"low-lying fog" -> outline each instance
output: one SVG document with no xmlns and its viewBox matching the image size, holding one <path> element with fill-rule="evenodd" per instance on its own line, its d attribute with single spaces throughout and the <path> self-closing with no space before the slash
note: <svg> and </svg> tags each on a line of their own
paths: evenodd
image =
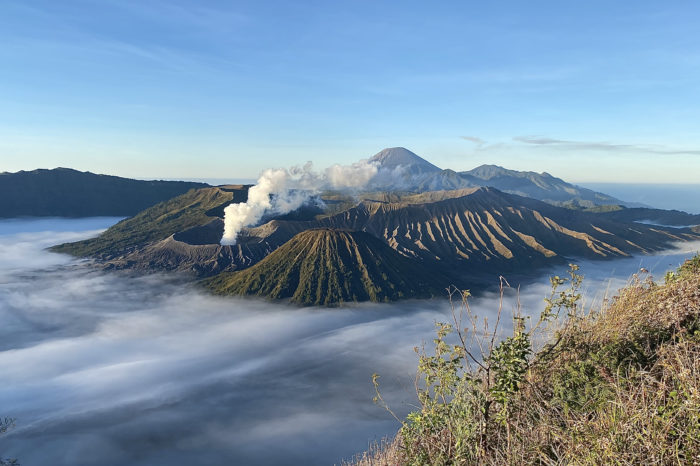
<svg viewBox="0 0 700 466">
<path fill-rule="evenodd" d="M 386 411 L 372 403 L 371 373 L 380 372 L 384 396 L 399 416 L 409 411 L 415 398 L 413 385 L 416 363 L 413 347 L 431 340 L 435 321 L 448 319 L 449 307 L 446 299 L 385 305 L 360 305 L 342 309 L 302 309 L 252 300 L 224 299 L 209 296 L 175 276 L 139 276 L 94 270 L 79 261 L 43 250 L 49 245 L 90 236 L 116 219 L 72 220 L 57 219 L 0 221 L 0 416 L 16 418 L 16 427 L 0 438 L 0 457 L 16 457 L 25 465 L 332 464 L 366 448 L 368 442 L 394 433 L 399 426 Z M 610 262 L 580 263 L 586 278 L 587 300 L 599 299 L 606 288 L 616 289 L 643 265 L 658 277 L 700 248 L 697 243 L 668 254 Z M 523 286 L 520 293 L 525 311 L 536 315 L 549 288 L 547 273 L 534 282 Z M 482 316 L 494 314 L 497 295 L 487 294 L 473 300 L 471 305 Z M 565 273 L 564 266 L 549 273 Z"/>
</svg>

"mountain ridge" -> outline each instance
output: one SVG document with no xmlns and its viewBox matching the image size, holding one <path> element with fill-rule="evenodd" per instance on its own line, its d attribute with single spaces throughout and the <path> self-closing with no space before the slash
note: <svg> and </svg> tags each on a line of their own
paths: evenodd
<svg viewBox="0 0 700 466">
<path fill-rule="evenodd" d="M 243 229 L 235 246 L 223 246 L 218 243 L 223 231 L 223 222 L 220 218 L 201 216 L 196 224 L 147 243 L 133 244 L 129 247 L 102 250 L 102 260 L 109 267 L 149 270 L 188 270 L 202 276 L 245 269 L 256 264 L 301 232 L 319 228 L 360 231 L 373 235 L 402 256 L 436 268 L 455 280 L 491 273 L 519 272 L 526 269 L 563 261 L 571 257 L 606 259 L 662 250 L 673 242 L 700 238 L 690 231 L 611 221 L 595 214 L 561 208 L 531 199 L 503 193 L 493 188 L 474 188 L 459 191 L 388 196 L 396 202 L 365 200 L 337 214 L 308 221 L 292 220 L 272 220 L 262 225 Z M 62 246 L 64 252 L 84 248 L 82 242 Z"/>
<path fill-rule="evenodd" d="M 404 148 L 387 148 L 370 158 L 370 162 L 376 163 L 380 170 L 378 178 L 371 184 L 372 188 L 379 190 L 427 191 L 460 189 L 483 186 L 490 186 L 505 192 L 533 198 L 555 205 L 563 206 L 570 202 L 583 207 L 593 207 L 599 205 L 622 205 L 637 206 L 598 192 L 569 183 L 546 172 L 520 171 L 512 170 L 493 164 L 484 164 L 473 169 L 459 172 L 451 169 L 441 169 L 414 153 Z M 390 175 L 381 176 L 384 169 Z"/>
<path fill-rule="evenodd" d="M 82 217 L 97 216 L 130 216 L 158 203 L 182 194 L 190 190 L 210 186 L 205 183 L 193 182 L 153 180 L 148 181 L 84 172 L 68 168 L 59 167 L 54 169 L 38 169 L 30 171 L 8 172 L 0 173 L 0 217 L 43 216 Z"/>
<path fill-rule="evenodd" d="M 89 256 L 109 259 L 115 255 L 132 251 L 151 242 L 162 240 L 181 231 L 210 222 L 222 206 L 235 202 L 244 202 L 247 197 L 247 190 L 244 186 L 238 187 L 210 187 L 193 190 L 144 210 L 132 217 L 122 220 L 97 237 L 71 243 L 60 244 L 52 247 L 51 251 L 71 254 L 77 256 Z"/>
<path fill-rule="evenodd" d="M 408 179 L 419 179 L 424 185 L 417 190 L 395 190 L 358 193 L 328 192 L 314 195 L 316 209 L 305 208 L 279 215 L 264 215 L 259 224 L 241 229 L 235 245 L 220 245 L 224 227 L 224 207 L 246 201 L 249 186 L 237 185 L 199 188 L 152 206 L 115 225 L 96 238 L 55 246 L 51 250 L 95 259 L 105 268 L 151 271 L 187 271 L 202 279 L 216 292 L 263 296 L 306 304 L 330 305 L 351 300 L 391 300 L 420 296 L 412 279 L 420 276 L 428 294 L 454 283 L 463 288 L 478 287 L 501 273 L 520 273 L 575 258 L 608 259 L 651 253 L 667 248 L 674 242 L 700 239 L 700 231 L 637 223 L 638 218 L 651 210 L 625 209 L 617 205 L 597 206 L 586 212 L 580 202 L 567 201 L 568 208 L 483 185 L 502 183 L 518 192 L 524 186 L 550 195 L 559 191 L 563 197 L 587 192 L 545 173 L 517 172 L 494 165 L 481 165 L 470 175 L 438 168 L 404 148 L 390 148 L 374 156 L 374 163 L 386 165 L 378 173 L 389 173 L 401 183 Z M 681 212 L 653 212 L 659 218 L 680 219 Z M 445 183 L 459 189 L 436 190 Z M 484 178 L 482 186 L 468 179 Z M 440 277 L 442 287 L 429 277 Z M 306 272 L 300 275 L 298 269 L 302 264 Z M 590 190 L 589 197 L 599 195 Z"/>
</svg>

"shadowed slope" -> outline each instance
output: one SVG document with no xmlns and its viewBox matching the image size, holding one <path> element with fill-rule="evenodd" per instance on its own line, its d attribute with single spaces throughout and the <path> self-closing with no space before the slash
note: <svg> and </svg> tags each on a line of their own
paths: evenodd
<svg viewBox="0 0 700 466">
<path fill-rule="evenodd" d="M 12 173 L 0 173 L 0 217 L 37 216 L 85 217 L 94 216 L 129 216 L 158 203 L 182 194 L 191 189 L 206 187 L 206 183 L 175 181 L 147 181 L 83 172 L 67 168 L 57 168 L 52 170 L 42 169 Z"/>
<path fill-rule="evenodd" d="M 300 233 L 256 265 L 240 272 L 223 273 L 204 282 L 207 287 L 220 294 L 258 295 L 273 299 L 289 299 L 293 302 L 306 305 L 327 305 L 357 301 L 389 301 L 407 298 L 429 297 L 441 293 L 450 285 L 449 281 L 415 261 L 411 261 L 395 252 L 380 240 L 364 232 L 357 232 L 320 229 Z"/>
</svg>

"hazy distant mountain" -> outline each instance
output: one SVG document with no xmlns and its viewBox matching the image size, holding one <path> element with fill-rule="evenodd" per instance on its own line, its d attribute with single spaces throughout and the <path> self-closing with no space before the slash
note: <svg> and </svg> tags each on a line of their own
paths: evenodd
<svg viewBox="0 0 700 466">
<path fill-rule="evenodd" d="M 42 169 L 12 173 L 4 172 L 0 174 L 0 217 L 39 216 L 85 217 L 90 216 L 126 216 L 133 215 L 153 205 L 184 193 L 191 189 L 209 186 L 204 183 L 173 181 L 144 181 L 105 175 L 101 175 L 64 168 L 57 168 L 52 170 Z"/>
<path fill-rule="evenodd" d="M 419 176 L 439 172 L 441 169 L 420 157 L 406 148 L 400 147 L 386 148 L 370 158 L 370 162 L 375 162 L 382 168 L 390 170 L 403 169 L 403 174 L 414 176 Z"/>
<path fill-rule="evenodd" d="M 439 273 L 401 255 L 379 239 L 365 232 L 322 229 L 314 229 L 299 233 L 254 266 L 239 272 L 222 273 L 204 282 L 207 287 L 219 294 L 254 295 L 274 299 L 289 299 L 293 302 L 305 305 L 331 305 L 347 302 L 368 301 L 381 302 L 409 298 L 425 298 L 443 294 L 450 281 Z"/>
<path fill-rule="evenodd" d="M 131 216 L 157 203 L 185 193 L 190 189 L 208 186 L 204 183 L 173 181 L 142 181 L 63 168 L 50 170 L 41 169 L 27 172 L 0 173 L 0 217 L 35 216 L 63 216 L 72 217 L 95 216 Z M 546 173 L 522 172 L 506 169 L 493 165 L 484 165 L 469 171 L 459 173 L 449 169 L 443 170 L 405 148 L 397 147 L 383 150 L 369 159 L 379 165 L 380 171 L 367 189 L 378 191 L 418 192 L 459 189 L 483 186 L 493 186 L 505 192 L 535 198 L 552 204 L 580 208 L 593 207 L 597 205 L 627 205 L 624 202 L 607 195 L 567 183 Z"/>
<path fill-rule="evenodd" d="M 495 165 L 483 165 L 471 170 L 459 173 L 470 179 L 472 183 L 494 187 L 505 192 L 533 198 L 559 205 L 574 202 L 583 207 L 591 207 L 595 205 L 625 204 L 625 202 L 610 196 L 568 183 L 545 172 L 539 173 L 528 171 L 519 171 L 511 170 Z"/>
<path fill-rule="evenodd" d="M 443 170 L 403 147 L 385 149 L 369 159 L 376 162 L 380 168 L 379 174 L 372 184 L 372 188 L 379 190 L 394 190 L 422 192 L 432 190 L 450 190 L 483 186 L 491 186 L 505 192 L 538 199 L 556 205 L 572 204 L 578 207 L 592 207 L 596 205 L 625 205 L 625 202 L 610 196 L 568 183 L 547 173 L 540 173 L 510 170 L 494 165 L 483 165 L 472 170 L 460 172 L 448 169 Z"/>
<path fill-rule="evenodd" d="M 386 148 L 368 159 L 378 165 L 379 171 L 370 184 L 370 189 L 392 191 L 418 191 L 448 189 L 456 189 L 464 187 L 468 187 L 456 172 L 448 173 L 403 147 Z M 454 183 L 447 182 L 451 175 Z"/>
</svg>

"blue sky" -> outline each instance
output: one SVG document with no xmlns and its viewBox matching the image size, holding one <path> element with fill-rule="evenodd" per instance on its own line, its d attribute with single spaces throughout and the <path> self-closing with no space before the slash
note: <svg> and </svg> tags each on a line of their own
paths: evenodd
<svg viewBox="0 0 700 466">
<path fill-rule="evenodd" d="M 595 181 L 700 183 L 700 4 L 693 1 L 659 2 L 462 2 L 307 1 L 289 2 L 122 1 L 2 1 L 0 7 L 0 172 L 62 166 L 133 177 L 198 178 L 253 178 L 265 167 L 293 165 L 311 160 L 320 167 L 366 158 L 385 147 L 404 146 L 444 168 L 469 169 L 486 162 L 515 169 L 545 171 L 575 182 Z"/>
</svg>

